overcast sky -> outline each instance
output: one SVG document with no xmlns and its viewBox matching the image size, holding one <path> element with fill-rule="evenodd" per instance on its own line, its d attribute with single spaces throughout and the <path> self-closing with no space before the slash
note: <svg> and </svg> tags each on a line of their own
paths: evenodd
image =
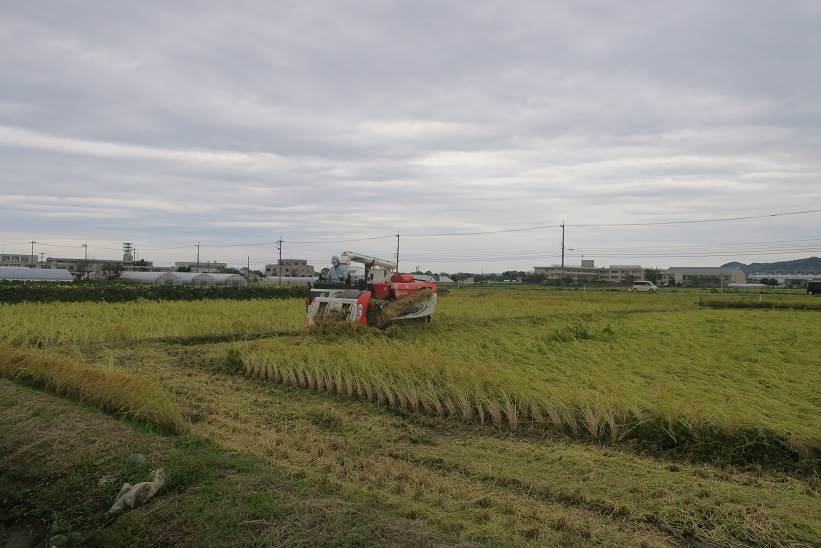
<svg viewBox="0 0 821 548">
<path fill-rule="evenodd" d="M 90 256 L 116 258 L 122 241 L 135 242 L 141 256 L 161 264 L 195 258 L 194 242 L 202 241 L 201 259 L 260 266 L 273 260 L 275 239 L 286 239 L 284 256 L 311 259 L 317 266 L 344 249 L 388 257 L 395 251 L 395 238 L 341 243 L 292 243 L 410 234 L 478 232 L 567 223 L 568 263 L 591 257 L 599 264 L 714 265 L 735 259 L 747 262 L 821 255 L 821 213 L 721 223 L 628 227 L 582 227 L 569 225 L 649 222 L 745 216 L 821 208 L 821 2 L 761 2 L 449 2 L 401 2 L 77 2 L 0 2 L 0 249 L 25 253 L 34 238 L 36 251 L 55 256 L 80 256 L 87 241 Z M 559 262 L 561 230 L 547 229 L 486 235 L 401 238 L 401 266 L 444 271 L 498 271 Z"/>
</svg>

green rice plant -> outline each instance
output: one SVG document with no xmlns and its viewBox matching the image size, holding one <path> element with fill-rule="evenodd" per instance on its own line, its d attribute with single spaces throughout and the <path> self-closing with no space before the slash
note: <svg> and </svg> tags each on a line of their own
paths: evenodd
<svg viewBox="0 0 821 548">
<path fill-rule="evenodd" d="M 31 384 L 49 391 L 87 402 L 116 415 L 158 426 L 162 431 L 181 432 L 185 429 L 185 423 L 178 407 L 171 397 L 155 383 L 132 375 L 126 371 L 107 366 L 96 367 L 62 357 L 35 352 L 0 348 L 0 376 Z"/>
</svg>

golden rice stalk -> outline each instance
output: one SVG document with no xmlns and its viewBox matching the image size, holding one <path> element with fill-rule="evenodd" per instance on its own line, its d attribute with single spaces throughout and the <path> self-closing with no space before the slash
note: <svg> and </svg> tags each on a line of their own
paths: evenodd
<svg viewBox="0 0 821 548">
<path fill-rule="evenodd" d="M 133 376 L 127 371 L 110 367 L 97 367 L 74 360 L 29 351 L 25 352 L 6 348 L 0 350 L 0 376 L 32 384 L 58 394 L 89 402 L 116 415 L 152 423 L 167 431 L 180 432 L 185 430 L 185 423 L 177 404 L 167 392 L 151 381 Z"/>
<path fill-rule="evenodd" d="M 416 311 L 420 303 L 429 300 L 433 293 L 430 289 L 425 289 L 398 300 L 392 302 L 379 311 L 376 317 L 376 326 L 383 327 L 392 321 L 403 316 L 410 314 Z"/>
</svg>

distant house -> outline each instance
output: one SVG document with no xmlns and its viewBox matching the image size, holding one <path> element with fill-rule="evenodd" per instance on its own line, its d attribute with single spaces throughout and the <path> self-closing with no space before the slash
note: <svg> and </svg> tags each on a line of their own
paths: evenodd
<svg viewBox="0 0 821 548">
<path fill-rule="evenodd" d="M 441 275 L 437 277 L 437 282 L 439 285 L 446 286 L 450 286 L 455 285 L 455 281 L 451 278 L 447 276 L 443 275 Z"/>
<path fill-rule="evenodd" d="M 742 268 L 738 266 L 732 267 L 671 267 L 659 273 L 659 282 L 663 285 L 675 285 L 705 287 L 711 287 L 729 283 L 740 284 L 746 283 L 746 276 Z"/>
</svg>

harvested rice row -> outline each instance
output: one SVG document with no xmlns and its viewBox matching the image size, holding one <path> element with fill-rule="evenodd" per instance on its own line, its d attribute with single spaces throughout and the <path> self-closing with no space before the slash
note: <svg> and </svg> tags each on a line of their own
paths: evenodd
<svg viewBox="0 0 821 548">
<path fill-rule="evenodd" d="M 516 429 L 525 425 L 566 434 L 572 437 L 614 443 L 634 439 L 648 448 L 683 450 L 699 458 L 721 457 L 732 462 L 760 462 L 788 468 L 803 461 L 802 469 L 815 470 L 820 450 L 776 433 L 754 429 L 732 430 L 710 422 L 682 417 L 665 417 L 643 410 L 620 408 L 605 399 L 598 401 L 567 401 L 555 397 L 551 400 L 528 394 L 525 389 L 507 389 L 503 382 L 494 383 L 464 375 L 457 377 L 443 371 L 417 371 L 390 366 L 390 361 L 374 364 L 354 354 L 328 357 L 319 352 L 290 355 L 250 351 L 243 354 L 242 363 L 247 375 L 291 386 L 329 392 L 373 402 L 403 412 L 455 418 L 464 422 Z"/>
<path fill-rule="evenodd" d="M 246 353 L 241 361 L 248 376 L 270 380 L 281 384 L 322 391 L 326 391 L 370 401 L 405 412 L 456 418 L 465 422 L 484 424 L 516 430 L 521 424 L 544 424 L 555 430 L 579 436 L 603 440 L 617 441 L 631 417 L 627 411 L 619 412 L 610 408 L 595 410 L 589 407 L 575 409 L 571 405 L 546 401 L 514 394 L 497 387 L 482 386 L 478 381 L 467 385 L 447 379 L 406 378 L 396 374 L 365 374 L 369 364 L 351 362 L 335 367 L 326 365 L 322 360 L 307 356 L 285 362 L 272 355 Z"/>
<path fill-rule="evenodd" d="M 0 376 L 32 384 L 48 391 L 91 403 L 104 410 L 123 417 L 154 424 L 167 432 L 182 432 L 185 428 L 185 422 L 179 409 L 168 393 L 151 381 L 135 377 L 123 370 L 107 367 L 97 367 L 61 357 L 33 351 L 21 351 L 0 347 Z"/>
</svg>

